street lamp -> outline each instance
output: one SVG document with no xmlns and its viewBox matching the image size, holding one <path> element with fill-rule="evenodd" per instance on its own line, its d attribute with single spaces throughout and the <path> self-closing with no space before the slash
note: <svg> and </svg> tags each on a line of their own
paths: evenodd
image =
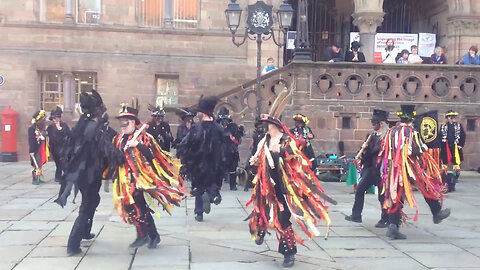
<svg viewBox="0 0 480 270">
<path fill-rule="evenodd" d="M 232 34 L 232 43 L 238 47 L 245 43 L 247 37 L 251 40 L 257 40 L 257 113 L 259 117 L 261 113 L 261 48 L 262 42 L 272 38 L 274 42 L 277 46 L 281 47 L 284 45 L 277 42 L 273 28 L 273 5 L 268 5 L 262 1 L 257 1 L 254 5 L 249 5 L 247 10 L 248 12 L 244 36 L 242 42 L 237 42 L 235 34 L 240 24 L 242 10 L 235 0 L 231 0 L 226 9 L 225 12 L 227 24 Z M 277 12 L 277 16 L 279 21 L 279 26 L 284 34 L 292 24 L 293 10 L 292 6 L 284 0 L 282 4 Z"/>
</svg>

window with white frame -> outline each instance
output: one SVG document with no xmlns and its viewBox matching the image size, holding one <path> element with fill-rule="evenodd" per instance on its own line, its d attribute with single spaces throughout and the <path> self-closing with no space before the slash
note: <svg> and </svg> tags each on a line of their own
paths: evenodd
<svg viewBox="0 0 480 270">
<path fill-rule="evenodd" d="M 156 75 L 156 106 L 171 105 L 178 105 L 179 75 Z"/>
<path fill-rule="evenodd" d="M 100 20 L 101 14 L 101 0 L 77 0 L 77 10 L 76 8 L 77 23 L 96 24 L 98 24 Z"/>
<path fill-rule="evenodd" d="M 75 103 L 80 103 L 80 94 L 84 92 L 88 92 L 92 90 L 93 89 L 97 89 L 97 74 L 94 72 L 73 72 L 74 82 L 74 86 L 73 86 L 75 93 Z"/>
<path fill-rule="evenodd" d="M 63 89 L 62 72 L 58 71 L 39 71 L 40 81 L 40 108 L 48 112 L 56 108 L 57 105 L 63 107 L 64 97 Z"/>
<path fill-rule="evenodd" d="M 139 19 L 139 23 L 143 25 L 143 26 L 162 27 L 170 23 L 175 28 L 183 29 L 196 28 L 198 24 L 199 6 L 199 0 L 138 0 Z"/>
<path fill-rule="evenodd" d="M 65 0 L 38 0 L 39 2 L 39 20 L 43 22 L 63 22 L 65 17 Z"/>
</svg>

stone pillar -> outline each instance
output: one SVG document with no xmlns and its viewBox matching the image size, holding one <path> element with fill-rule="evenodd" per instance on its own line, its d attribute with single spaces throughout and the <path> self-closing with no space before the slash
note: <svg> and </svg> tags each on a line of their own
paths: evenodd
<svg viewBox="0 0 480 270">
<path fill-rule="evenodd" d="M 359 28 L 360 36 L 360 41 L 362 45 L 362 51 L 365 55 L 366 61 L 372 63 L 374 59 L 375 40 L 376 28 L 382 24 L 384 15 L 383 8 L 383 0 L 354 0 L 355 8 L 355 13 L 351 15 L 354 19 L 353 23 Z"/>
<path fill-rule="evenodd" d="M 66 72 L 62 73 L 63 86 L 64 100 L 64 114 L 67 120 L 71 120 L 72 119 L 74 115 L 75 97 L 75 89 L 73 86 L 73 74 L 70 72 Z"/>
<path fill-rule="evenodd" d="M 172 0 L 165 0 L 165 12 L 164 23 L 165 27 L 169 28 L 173 28 L 173 5 Z"/>
<path fill-rule="evenodd" d="M 475 0 L 448 0 L 449 15 L 447 22 L 447 63 L 453 64 L 460 60 L 467 53 L 470 46 L 480 44 L 480 11 L 478 10 L 480 7 L 480 3 Z"/>
<path fill-rule="evenodd" d="M 65 12 L 64 23 L 75 23 L 74 15 L 73 8 L 74 10 L 73 4 L 74 6 L 74 0 L 65 0 Z"/>
</svg>

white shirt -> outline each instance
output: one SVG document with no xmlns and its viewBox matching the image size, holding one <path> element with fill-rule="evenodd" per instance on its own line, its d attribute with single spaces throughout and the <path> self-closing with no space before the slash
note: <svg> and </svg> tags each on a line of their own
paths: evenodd
<svg viewBox="0 0 480 270">
<path fill-rule="evenodd" d="M 416 55 L 410 54 L 408 58 L 408 63 L 411 64 L 421 64 L 423 61 L 421 57 L 417 54 Z"/>
<path fill-rule="evenodd" d="M 391 51 L 386 51 L 384 48 L 382 51 L 382 57 L 383 63 L 391 63 L 395 64 L 396 62 L 396 58 L 398 54 L 398 52 L 396 48 L 395 48 Z"/>
</svg>

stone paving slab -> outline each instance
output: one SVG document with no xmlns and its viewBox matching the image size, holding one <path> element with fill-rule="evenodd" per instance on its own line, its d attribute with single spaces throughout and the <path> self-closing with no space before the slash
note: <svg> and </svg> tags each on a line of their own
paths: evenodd
<svg viewBox="0 0 480 270">
<path fill-rule="evenodd" d="M 251 193 L 242 191 L 230 192 L 226 186 L 222 192 L 223 200 L 219 206 L 212 205 L 212 213 L 204 215 L 205 222 L 195 222 L 193 212 L 194 198 L 187 198 L 179 208 L 175 208 L 171 216 L 163 212 L 160 218 L 154 219 L 162 240 L 158 248 L 151 250 L 145 246 L 135 249 L 128 246 L 135 238 L 136 233 L 133 225 L 125 224 L 113 208 L 112 195 L 101 190 L 101 198 L 92 231 L 98 235 L 90 241 L 83 241 L 81 245 L 83 251 L 79 256 L 67 257 L 66 246 L 71 227 L 78 214 L 81 196 L 77 198 L 77 204 L 71 203 L 72 197 L 64 209 L 52 202 L 58 191 L 58 184 L 53 181 L 53 167 L 51 162 L 45 168 L 45 183 L 38 186 L 31 185 L 29 163 L 4 164 L 0 163 L 0 255 L 0 269 L 58 269 L 67 270 L 71 269 L 184 270 L 222 269 L 232 270 L 281 269 L 282 257 L 277 251 L 278 243 L 274 232 L 267 236 L 263 245 L 258 246 L 251 240 L 247 221 L 243 221 L 252 209 L 244 205 L 250 198 Z M 477 210 L 480 185 L 476 182 L 479 178 L 469 178 L 459 183 L 457 192 L 446 195 L 444 206 L 452 208 L 452 216 L 438 225 L 433 224 L 431 213 L 419 193 L 414 193 L 419 203 L 419 218 L 417 222 L 411 221 L 416 210 L 405 208 L 409 218 L 408 226 L 400 228 L 409 238 L 401 241 L 391 241 L 385 235 L 386 229 L 378 229 L 373 227 L 380 217 L 380 208 L 376 195 L 366 195 L 362 224 L 345 221 L 344 217 L 350 214 L 354 197 L 351 188 L 342 183 L 323 183 L 325 191 L 339 202 L 337 206 L 329 206 L 329 212 L 332 223 L 329 238 L 317 237 L 298 246 L 295 269 L 374 269 L 415 269 L 480 269 L 480 214 Z M 322 234 L 326 231 L 325 223 L 321 222 L 318 227 Z M 295 223 L 294 228 L 300 236 L 306 237 Z"/>
</svg>

